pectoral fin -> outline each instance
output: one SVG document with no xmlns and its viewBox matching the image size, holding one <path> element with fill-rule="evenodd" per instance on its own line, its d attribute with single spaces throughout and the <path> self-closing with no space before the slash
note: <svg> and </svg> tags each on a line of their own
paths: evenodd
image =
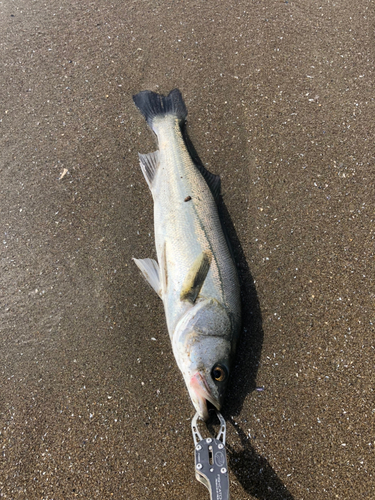
<svg viewBox="0 0 375 500">
<path fill-rule="evenodd" d="M 148 259 L 133 259 L 133 260 L 142 273 L 146 280 L 161 298 L 161 289 L 159 275 L 159 265 L 155 260 L 147 258 Z"/>
<path fill-rule="evenodd" d="M 183 283 L 180 295 L 180 300 L 184 301 L 186 300 L 194 303 L 197 297 L 198 296 L 206 278 L 210 267 L 211 259 L 211 255 L 204 252 L 198 256 L 191 267 Z"/>
</svg>

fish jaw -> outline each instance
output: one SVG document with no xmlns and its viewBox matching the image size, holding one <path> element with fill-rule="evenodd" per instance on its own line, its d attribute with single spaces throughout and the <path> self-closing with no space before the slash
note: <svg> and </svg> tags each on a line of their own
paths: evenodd
<svg viewBox="0 0 375 500">
<path fill-rule="evenodd" d="M 195 408 L 199 415 L 199 417 L 205 421 L 208 420 L 209 416 L 207 402 L 208 401 L 214 405 L 217 410 L 220 410 L 220 403 L 214 398 L 210 392 L 209 388 L 204 376 L 198 371 L 191 377 L 188 384 L 187 384 L 191 399 Z"/>
</svg>

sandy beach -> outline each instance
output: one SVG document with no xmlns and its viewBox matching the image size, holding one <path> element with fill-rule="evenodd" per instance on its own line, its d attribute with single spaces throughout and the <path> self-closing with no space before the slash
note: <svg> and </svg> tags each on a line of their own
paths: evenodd
<svg viewBox="0 0 375 500">
<path fill-rule="evenodd" d="M 172 353 L 161 300 L 144 281 L 131 258 L 155 258 L 152 198 L 139 167 L 138 154 L 156 150 L 156 142 L 131 97 L 145 88 L 164 94 L 177 87 L 182 91 L 188 111 L 187 132 L 204 166 L 221 177 L 223 219 L 232 242 L 242 289 L 243 329 L 223 413 L 226 420 L 231 499 L 236 500 L 353 500 L 373 498 L 375 490 L 374 391 L 374 203 L 375 197 L 374 2 L 254 0 L 249 2 L 177 1 L 20 0 L 0 3 L 0 158 L 1 293 L 0 298 L 0 498 L 17 500 L 106 499 L 208 500 L 208 491 L 195 480 L 191 420 L 195 412 Z"/>
</svg>

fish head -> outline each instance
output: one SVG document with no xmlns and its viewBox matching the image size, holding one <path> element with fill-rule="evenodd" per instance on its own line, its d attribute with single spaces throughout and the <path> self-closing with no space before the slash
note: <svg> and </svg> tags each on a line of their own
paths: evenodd
<svg viewBox="0 0 375 500">
<path fill-rule="evenodd" d="M 182 373 L 193 404 L 200 417 L 204 420 L 208 420 L 208 409 L 207 402 L 211 403 L 217 410 L 221 409 L 229 377 L 233 350 L 233 328 L 231 319 L 224 306 L 214 299 L 197 301 L 192 308 L 187 311 L 178 323 L 173 334 L 173 348 L 177 363 Z"/>
</svg>

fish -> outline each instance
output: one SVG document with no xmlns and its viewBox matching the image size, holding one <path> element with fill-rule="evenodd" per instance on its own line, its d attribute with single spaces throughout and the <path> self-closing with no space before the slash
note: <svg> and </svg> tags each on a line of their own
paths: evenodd
<svg viewBox="0 0 375 500">
<path fill-rule="evenodd" d="M 187 110 L 180 91 L 175 88 L 166 96 L 146 90 L 133 96 L 133 100 L 157 138 L 158 150 L 147 154 L 139 154 L 140 166 L 153 198 L 154 208 L 154 228 L 157 259 L 133 259 L 136 265 L 163 302 L 168 330 L 175 359 L 182 374 L 192 402 L 200 418 L 206 421 L 209 417 L 210 404 L 219 411 L 222 407 L 241 326 L 240 288 L 237 271 L 230 245 L 219 216 L 218 203 L 220 196 L 220 177 L 209 172 L 192 154 L 185 135 Z"/>
</svg>

